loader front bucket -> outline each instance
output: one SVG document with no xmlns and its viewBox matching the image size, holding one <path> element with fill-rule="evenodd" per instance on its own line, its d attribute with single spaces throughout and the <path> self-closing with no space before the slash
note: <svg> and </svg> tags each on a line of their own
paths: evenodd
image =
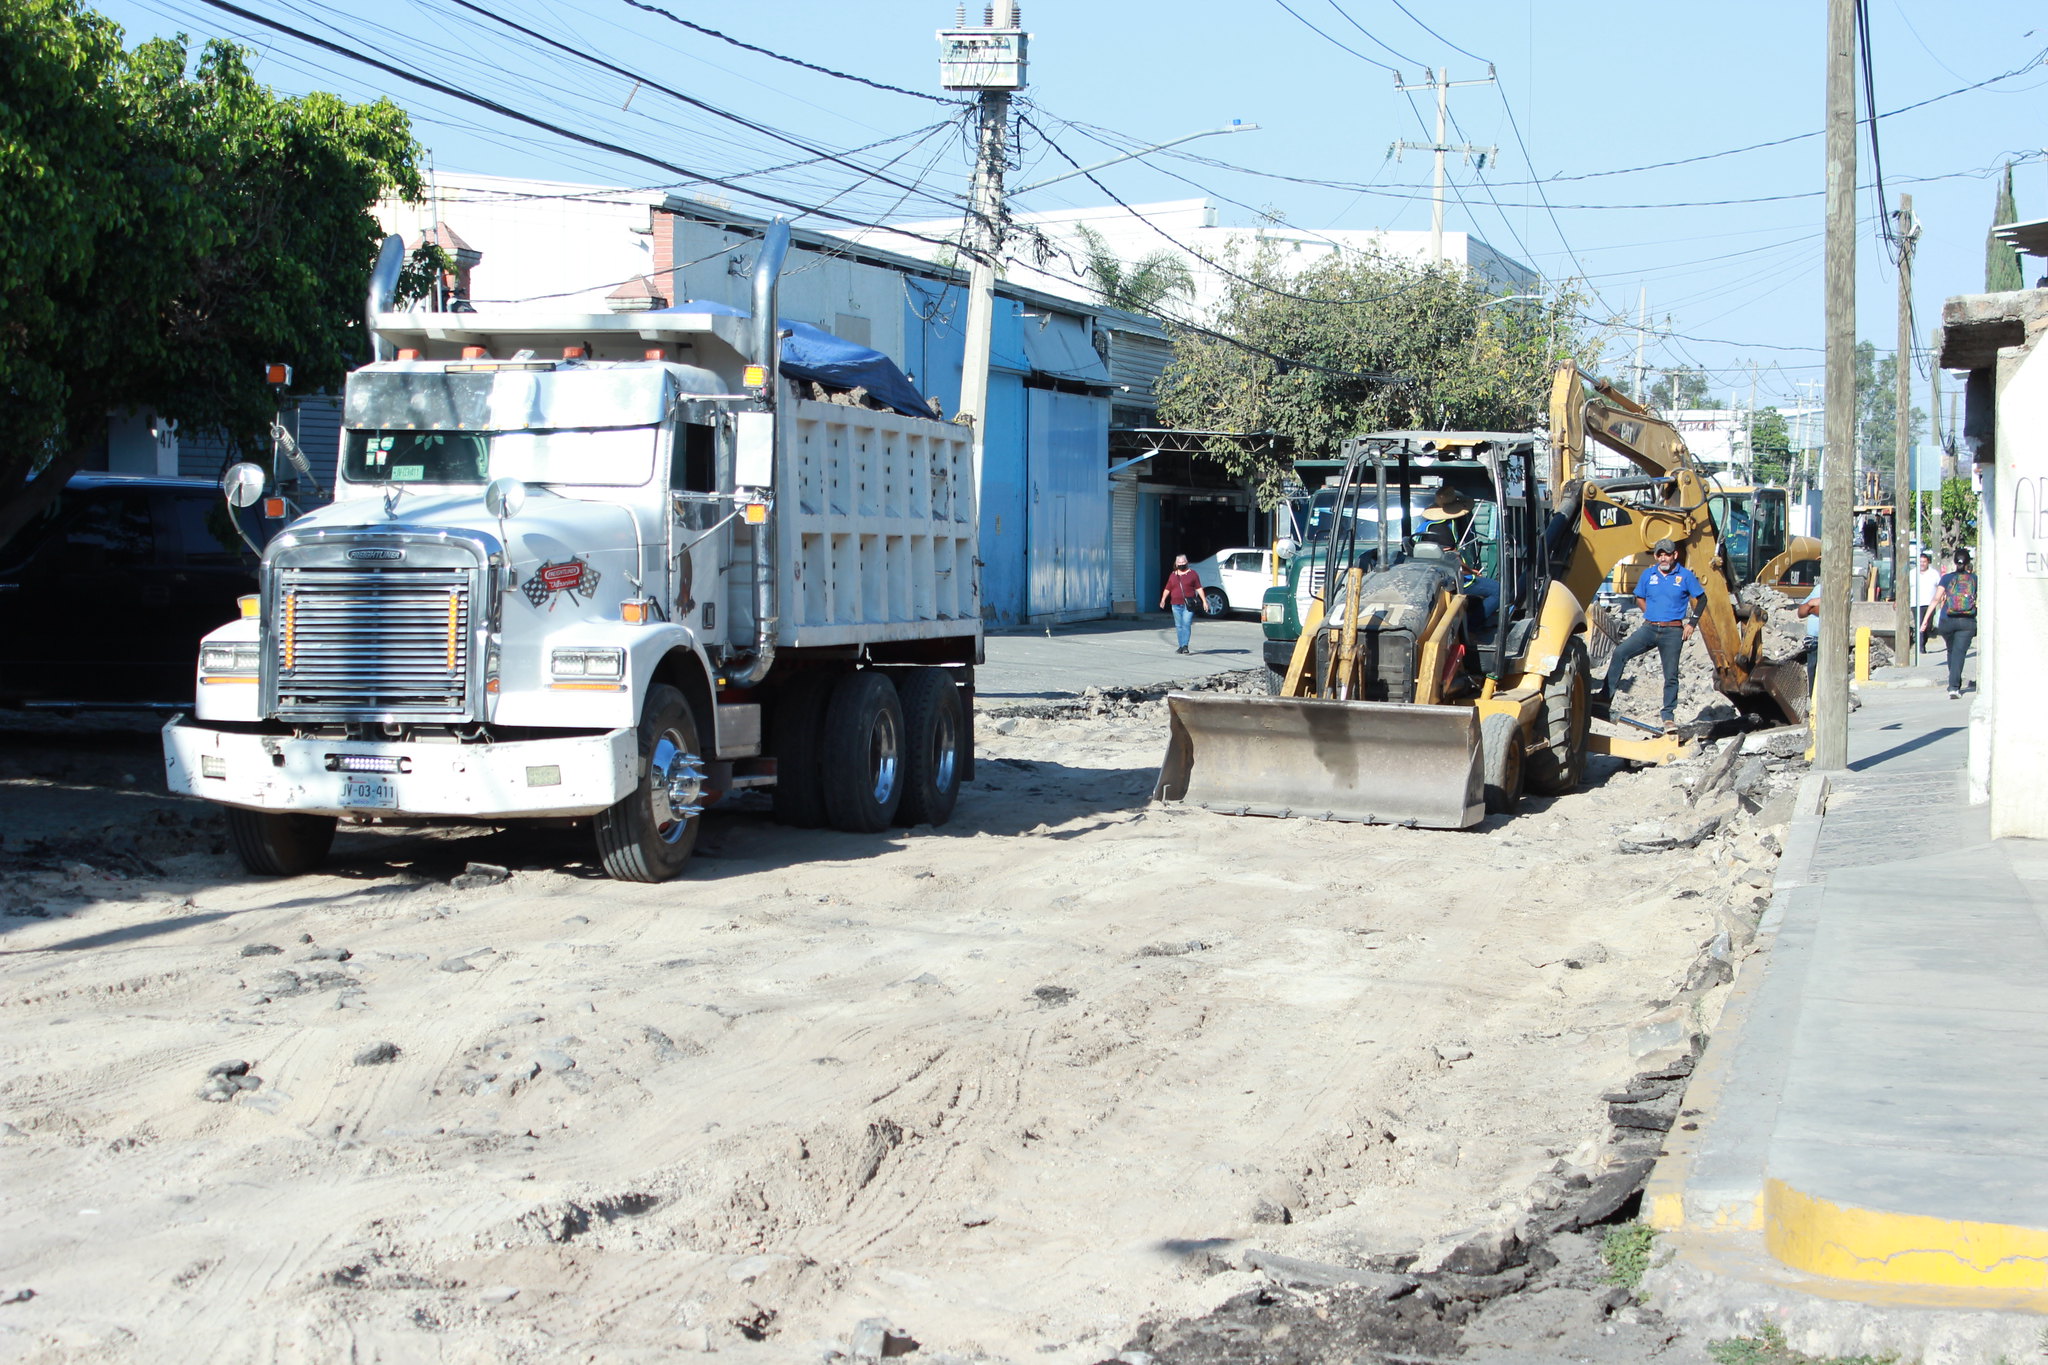
<svg viewBox="0 0 2048 1365">
<path fill-rule="evenodd" d="M 1469 707 L 1170 693 L 1170 741 L 1153 798 L 1228 813 L 1398 824 L 1434 828 L 1468 828 L 1485 815 L 1477 712 Z"/>
</svg>

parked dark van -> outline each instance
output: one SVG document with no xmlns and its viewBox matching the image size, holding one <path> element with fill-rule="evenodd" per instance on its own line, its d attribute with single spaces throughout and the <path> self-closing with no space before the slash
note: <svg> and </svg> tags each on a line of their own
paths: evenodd
<svg viewBox="0 0 2048 1365">
<path fill-rule="evenodd" d="M 0 705 L 191 705 L 200 639 L 237 615 L 236 598 L 257 592 L 257 559 L 239 537 L 220 488 L 209 480 L 81 473 L 70 478 L 58 499 L 0 549 Z M 266 532 L 254 512 L 242 512 L 243 525 L 261 544 Z"/>
</svg>

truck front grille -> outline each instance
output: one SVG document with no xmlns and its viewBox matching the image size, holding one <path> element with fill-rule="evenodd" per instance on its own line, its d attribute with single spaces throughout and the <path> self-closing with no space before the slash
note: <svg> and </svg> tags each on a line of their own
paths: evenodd
<svg viewBox="0 0 2048 1365">
<path fill-rule="evenodd" d="M 384 570 L 289 568 L 280 573 L 271 630 L 277 676 L 277 715 L 291 717 L 393 716 L 466 718 L 470 710 L 472 575 L 461 569 Z"/>
</svg>

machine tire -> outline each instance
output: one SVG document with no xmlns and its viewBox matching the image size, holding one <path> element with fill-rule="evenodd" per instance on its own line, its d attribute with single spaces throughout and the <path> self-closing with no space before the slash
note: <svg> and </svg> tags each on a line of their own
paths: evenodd
<svg viewBox="0 0 2048 1365">
<path fill-rule="evenodd" d="M 313 870 L 327 859 L 337 827 L 337 817 L 253 810 L 232 806 L 225 808 L 230 842 L 245 870 L 260 876 L 294 876 Z"/>
<path fill-rule="evenodd" d="M 1285 683 L 1286 675 L 1285 671 L 1277 671 L 1268 666 L 1265 669 L 1265 694 L 1269 696 L 1281 696 Z"/>
<path fill-rule="evenodd" d="M 959 792 L 964 756 L 967 719 L 958 689 L 949 674 L 937 668 L 916 668 L 898 676 L 898 692 L 904 719 L 905 748 L 902 769 L 902 796 L 895 823 L 906 826 L 944 824 L 953 812 Z"/>
<path fill-rule="evenodd" d="M 781 690 L 771 710 L 771 752 L 777 761 L 777 780 L 772 792 L 774 817 L 781 823 L 804 828 L 819 828 L 827 823 L 820 758 L 826 709 L 832 688 L 841 675 L 823 670 L 797 673 Z"/>
<path fill-rule="evenodd" d="M 693 851 L 702 819 L 697 811 L 676 812 L 675 806 L 700 805 L 710 795 L 705 787 L 698 731 L 686 699 L 680 691 L 664 683 L 649 687 L 638 732 L 638 776 L 634 791 L 593 819 L 596 844 L 604 871 L 615 880 L 648 883 L 666 881 L 679 873 Z"/>
<path fill-rule="evenodd" d="M 1523 785 L 1523 745 L 1519 729 L 1514 717 L 1504 713 L 1492 713 L 1483 718 L 1480 732 L 1485 806 L 1489 814 L 1514 815 L 1519 809 Z"/>
<path fill-rule="evenodd" d="M 1226 594 L 1219 588 L 1204 588 L 1205 609 L 1207 614 L 1213 617 L 1222 617 L 1227 616 L 1231 608 Z"/>
<path fill-rule="evenodd" d="M 1584 776 L 1585 743 L 1590 715 L 1590 666 L 1584 644 L 1576 635 L 1567 642 L 1558 670 L 1545 682 L 1541 723 L 1547 734 L 1547 747 L 1527 756 L 1525 782 L 1530 791 L 1547 796 L 1567 794 L 1577 789 Z"/>
<path fill-rule="evenodd" d="M 865 670 L 843 676 L 834 688 L 826 710 L 821 758 L 824 808 L 831 827 L 854 833 L 874 833 L 887 829 L 895 819 L 904 791 L 904 714 L 895 688 L 885 672 Z"/>
</svg>

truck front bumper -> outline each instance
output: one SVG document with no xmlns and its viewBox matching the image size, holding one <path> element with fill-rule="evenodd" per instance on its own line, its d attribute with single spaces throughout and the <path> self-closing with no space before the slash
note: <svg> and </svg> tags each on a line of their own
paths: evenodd
<svg viewBox="0 0 2048 1365">
<path fill-rule="evenodd" d="M 613 805 L 635 787 L 639 775 L 636 731 L 628 727 L 591 735 L 469 744 L 446 742 L 364 742 L 303 738 L 217 729 L 180 716 L 162 730 L 169 790 L 250 809 L 338 816 L 453 818 L 592 815 Z"/>
</svg>

